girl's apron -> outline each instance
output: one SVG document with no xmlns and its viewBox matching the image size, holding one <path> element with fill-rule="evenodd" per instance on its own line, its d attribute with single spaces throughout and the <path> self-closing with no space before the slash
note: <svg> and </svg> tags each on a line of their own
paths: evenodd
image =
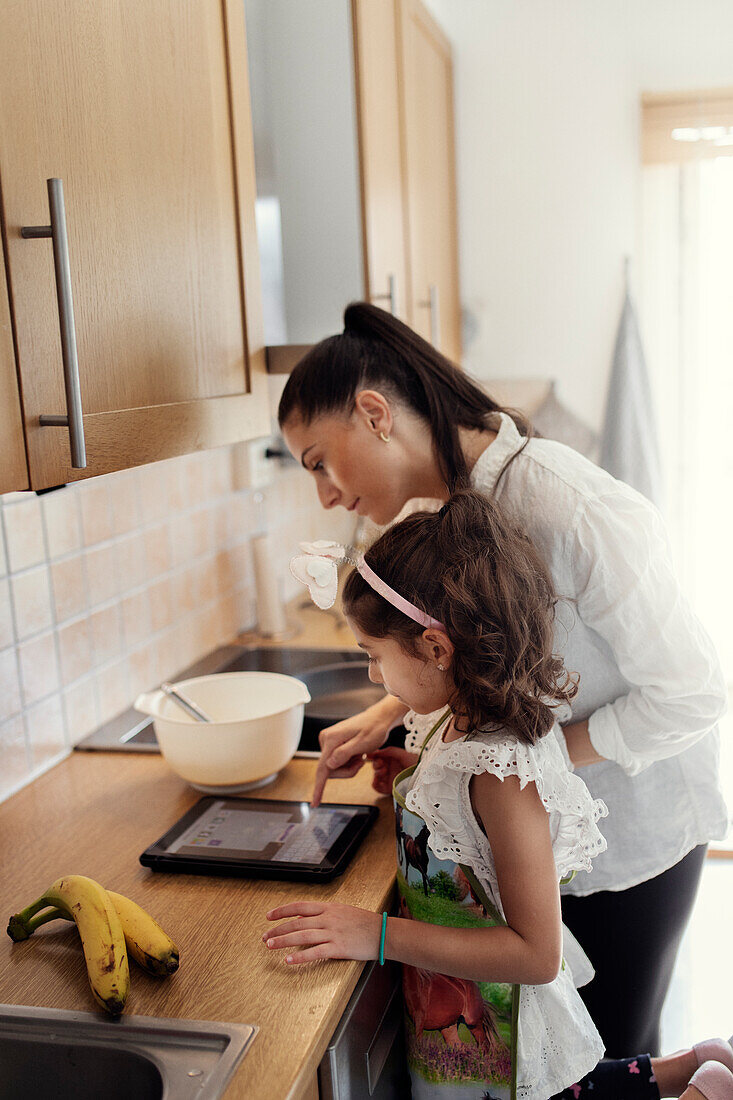
<svg viewBox="0 0 733 1100">
<path fill-rule="evenodd" d="M 506 983 L 477 982 L 403 965 L 403 979 L 408 1059 L 413 1085 L 413 1100 L 468 1098 L 479 1100 L 516 1100 L 518 1014 L 520 986 Z M 453 927 L 490 927 L 507 924 L 469 867 L 436 857 L 428 848 L 428 826 L 418 814 L 408 809 L 399 786 L 415 772 L 417 764 L 401 772 L 393 783 L 398 863 L 399 917 Z M 448 710 L 430 731 L 420 753 L 449 716 Z"/>
</svg>

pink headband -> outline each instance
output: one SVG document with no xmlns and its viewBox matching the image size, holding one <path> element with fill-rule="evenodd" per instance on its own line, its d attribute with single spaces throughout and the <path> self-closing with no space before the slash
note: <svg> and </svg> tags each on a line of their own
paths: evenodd
<svg viewBox="0 0 733 1100">
<path fill-rule="evenodd" d="M 292 575 L 307 586 L 316 605 L 324 609 L 331 607 L 335 601 L 338 581 L 337 564 L 343 561 L 352 563 L 367 584 L 393 606 L 424 627 L 445 630 L 443 623 L 433 618 L 400 595 L 378 576 L 365 561 L 363 554 L 352 547 L 324 540 L 311 543 L 300 543 L 304 554 L 292 559 L 290 565 Z"/>
</svg>

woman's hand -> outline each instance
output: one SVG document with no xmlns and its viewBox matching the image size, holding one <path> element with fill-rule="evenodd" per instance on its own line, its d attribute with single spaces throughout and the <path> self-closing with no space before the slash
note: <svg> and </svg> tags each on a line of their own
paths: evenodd
<svg viewBox="0 0 733 1100">
<path fill-rule="evenodd" d="M 349 778 L 355 775 L 364 764 L 364 755 L 374 751 L 382 746 L 392 726 L 396 725 L 407 711 L 406 705 L 388 694 L 384 699 L 356 715 L 323 729 L 320 734 L 321 756 L 317 767 L 311 803 L 312 808 L 320 804 L 326 781 L 331 778 Z"/>
<path fill-rule="evenodd" d="M 367 754 L 367 759 L 372 761 L 374 772 L 372 786 L 378 793 L 391 796 L 395 777 L 402 771 L 418 762 L 418 755 L 394 746 L 389 746 Z"/>
<path fill-rule="evenodd" d="M 287 918 L 296 918 L 264 934 L 262 938 L 269 949 L 300 948 L 294 953 L 286 956 L 285 963 L 296 964 L 326 959 L 339 959 L 370 960 L 378 958 L 381 934 L 382 914 L 351 906 L 303 901 L 277 907 L 266 914 L 268 920 L 275 921 Z"/>
</svg>

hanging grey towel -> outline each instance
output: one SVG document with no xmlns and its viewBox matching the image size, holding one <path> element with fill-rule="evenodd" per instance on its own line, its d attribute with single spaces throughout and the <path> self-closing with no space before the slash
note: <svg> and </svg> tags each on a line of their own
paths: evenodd
<svg viewBox="0 0 733 1100">
<path fill-rule="evenodd" d="M 634 308 L 627 290 L 617 334 L 601 442 L 600 465 L 614 476 L 641 492 L 658 507 L 662 507 L 662 480 L 651 391 Z"/>
</svg>

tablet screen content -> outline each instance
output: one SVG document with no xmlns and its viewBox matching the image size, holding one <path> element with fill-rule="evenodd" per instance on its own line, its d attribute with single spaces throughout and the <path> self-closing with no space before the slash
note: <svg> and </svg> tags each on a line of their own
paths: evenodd
<svg viewBox="0 0 733 1100">
<path fill-rule="evenodd" d="M 346 827 L 360 811 L 347 806 L 337 809 L 321 806 L 313 810 L 302 804 L 275 804 L 277 808 L 264 811 L 262 805 L 255 808 L 240 806 L 231 801 L 217 800 L 167 848 L 168 852 L 195 856 L 206 855 L 220 858 L 269 860 L 293 863 L 320 864 Z"/>
</svg>

